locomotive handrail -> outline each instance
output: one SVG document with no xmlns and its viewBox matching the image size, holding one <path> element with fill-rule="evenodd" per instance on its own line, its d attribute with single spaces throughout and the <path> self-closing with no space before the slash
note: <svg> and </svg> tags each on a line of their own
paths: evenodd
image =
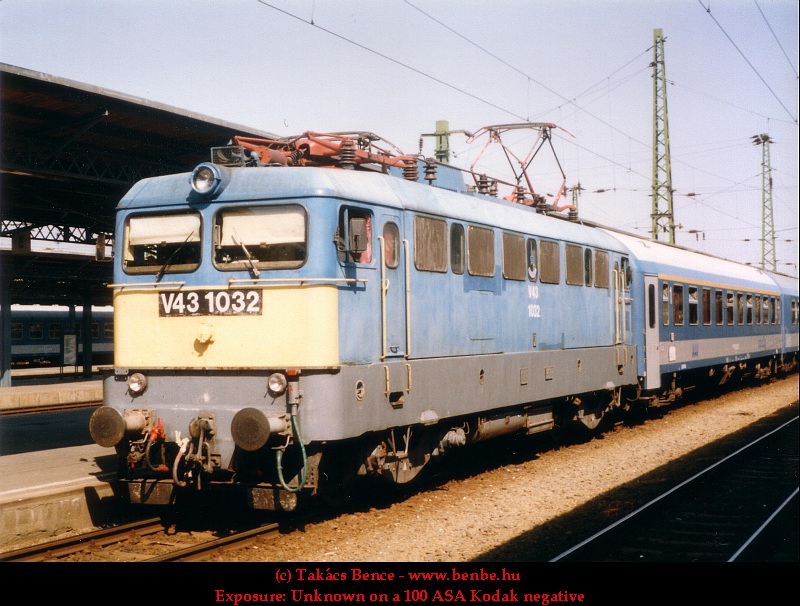
<svg viewBox="0 0 800 606">
<path fill-rule="evenodd" d="M 410 268 L 409 264 L 410 258 L 410 245 L 408 239 L 403 239 L 403 242 L 406 256 L 405 263 L 405 276 L 406 330 L 406 346 L 405 357 L 408 358 L 411 352 L 411 320 L 410 297 Z M 409 380 L 409 391 L 410 389 L 410 378 Z"/>
<path fill-rule="evenodd" d="M 295 283 L 332 283 L 366 283 L 368 279 L 346 278 L 260 278 L 238 279 L 232 278 L 228 280 L 228 286 L 238 283 L 284 283 L 288 282 Z"/>
<path fill-rule="evenodd" d="M 186 284 L 184 281 L 172 281 L 168 282 L 158 282 L 136 283 L 114 283 L 106 285 L 109 288 L 120 288 L 120 289 L 132 287 L 137 288 L 154 287 L 152 288 L 165 287 L 174 287 L 176 286 L 180 288 Z"/>
<path fill-rule="evenodd" d="M 378 236 L 380 251 L 380 268 L 381 294 L 380 298 L 381 306 L 381 353 L 380 360 L 383 361 L 387 356 L 387 330 L 386 307 L 386 294 L 387 288 L 386 271 L 384 237 Z M 387 397 L 388 395 L 388 375 L 387 377 Z M 388 367 L 385 367 L 387 374 L 388 372 Z"/>
</svg>

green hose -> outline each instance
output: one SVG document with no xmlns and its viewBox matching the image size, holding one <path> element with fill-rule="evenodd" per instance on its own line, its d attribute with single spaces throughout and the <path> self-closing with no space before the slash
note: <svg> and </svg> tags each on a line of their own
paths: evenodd
<svg viewBox="0 0 800 606">
<path fill-rule="evenodd" d="M 292 422 L 294 431 L 301 449 L 303 463 L 301 479 L 298 487 L 294 488 L 290 488 L 286 483 L 283 476 L 282 463 L 283 450 L 278 450 L 276 456 L 277 470 L 279 479 L 282 487 L 289 492 L 296 493 L 301 491 L 304 487 L 306 481 L 307 469 L 307 459 L 306 452 L 297 422 L 296 414 L 292 414 Z"/>
</svg>

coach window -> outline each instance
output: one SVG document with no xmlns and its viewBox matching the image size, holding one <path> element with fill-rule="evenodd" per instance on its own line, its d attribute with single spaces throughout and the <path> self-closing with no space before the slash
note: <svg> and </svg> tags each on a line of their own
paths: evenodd
<svg viewBox="0 0 800 606">
<path fill-rule="evenodd" d="M 397 268 L 399 264 L 399 230 L 397 225 L 391 221 L 384 224 L 383 232 L 384 262 L 387 267 L 391 269 Z"/>
<path fill-rule="evenodd" d="M 702 309 L 703 325 L 711 325 L 711 291 L 707 288 L 703 288 L 702 293 Z"/>
<path fill-rule="evenodd" d="M 567 244 L 565 249 L 566 253 L 566 283 L 570 285 L 583 285 L 584 281 L 583 270 L 583 251 L 581 247 L 573 245 Z"/>
<path fill-rule="evenodd" d="M 535 282 L 538 278 L 539 271 L 538 250 L 536 239 L 528 239 L 527 244 L 527 271 L 529 280 Z"/>
<path fill-rule="evenodd" d="M 526 276 L 526 266 L 525 243 L 524 237 L 520 235 L 503 232 L 502 235 L 503 270 L 503 275 L 505 279 L 524 281 Z"/>
<path fill-rule="evenodd" d="M 683 325 L 684 323 L 683 287 L 683 285 L 675 284 L 677 285 L 673 285 L 673 323 L 676 325 Z"/>
<path fill-rule="evenodd" d="M 451 270 L 456 274 L 463 274 L 464 270 L 465 235 L 463 224 L 453 223 L 450 228 L 450 258 Z"/>
<path fill-rule="evenodd" d="M 306 260 L 307 242 L 307 221 L 305 209 L 298 205 L 281 205 L 277 206 L 262 206 L 230 207 L 218 212 L 215 219 L 214 240 L 214 262 L 220 269 L 252 271 L 256 269 L 289 269 L 301 267 Z M 357 262 L 370 263 L 372 255 L 369 212 L 351 209 L 351 213 L 341 212 L 340 218 L 347 213 L 349 218 L 346 228 L 351 229 L 356 216 L 360 219 L 357 239 L 351 231 L 338 232 L 350 238 L 344 240 L 345 252 L 351 255 L 350 259 Z"/>
<path fill-rule="evenodd" d="M 698 289 L 695 287 L 688 287 L 688 303 L 689 325 L 697 325 L 699 320 L 698 307 Z"/>
<path fill-rule="evenodd" d="M 142 215 L 131 216 L 124 226 L 122 267 L 128 273 L 150 273 L 157 274 L 193 271 L 199 266 L 201 253 L 201 220 L 198 212 L 174 214 Z"/>
<path fill-rule="evenodd" d="M 81 329 L 83 325 L 79 322 L 74 325 L 74 332 L 76 336 L 76 339 L 80 340 L 82 331 Z"/>
<path fill-rule="evenodd" d="M 761 296 L 756 294 L 755 299 L 754 309 L 755 313 L 755 324 L 760 325 L 761 323 L 762 306 L 761 305 Z"/>
<path fill-rule="evenodd" d="M 722 291 L 717 289 L 715 292 L 715 323 L 722 326 L 724 317 L 723 308 L 723 295 Z"/>
<path fill-rule="evenodd" d="M 609 278 L 609 256 L 607 252 L 603 251 L 596 251 L 594 257 L 594 286 L 598 288 L 609 288 L 610 281 Z"/>
<path fill-rule="evenodd" d="M 745 298 L 743 293 L 736 293 L 736 312 L 737 324 L 741 325 L 744 324 L 744 302 Z"/>
<path fill-rule="evenodd" d="M 770 322 L 774 324 L 777 320 L 776 311 L 776 301 L 775 297 L 770 297 Z"/>
<path fill-rule="evenodd" d="M 726 290 L 726 325 L 735 325 L 734 306 L 734 293 Z"/>
<path fill-rule="evenodd" d="M 669 305 L 670 301 L 669 290 L 669 285 L 665 282 L 662 287 L 662 322 L 665 326 L 669 324 L 670 316 Z"/>
<path fill-rule="evenodd" d="M 11 323 L 11 340 L 21 340 L 23 337 L 23 327 L 22 323 Z"/>
<path fill-rule="evenodd" d="M 588 248 L 584 249 L 584 282 L 585 286 L 590 287 L 592 286 L 592 279 L 593 257 L 592 250 Z"/>
<path fill-rule="evenodd" d="M 92 322 L 91 325 L 91 338 L 94 339 L 99 339 L 100 333 L 99 323 L 97 322 Z"/>
<path fill-rule="evenodd" d="M 541 282 L 546 283 L 556 284 L 560 283 L 560 247 L 558 242 L 540 240 L 540 278 Z"/>
<path fill-rule="evenodd" d="M 113 339 L 114 333 L 113 326 L 113 322 L 105 322 L 103 326 L 104 332 L 104 338 L 107 339 Z"/>
<path fill-rule="evenodd" d="M 59 339 L 61 335 L 61 331 L 62 327 L 60 323 L 50 323 L 48 331 L 48 339 Z"/>
<path fill-rule="evenodd" d="M 467 260 L 468 270 L 471 275 L 489 277 L 493 277 L 495 272 L 494 247 L 494 232 L 490 229 L 473 226 L 469 226 L 467 234 Z"/>
<path fill-rule="evenodd" d="M 40 322 L 31 322 L 29 325 L 28 335 L 30 339 L 43 339 L 43 324 Z"/>
<path fill-rule="evenodd" d="M 775 323 L 781 323 L 781 301 L 779 297 L 775 299 Z"/>
<path fill-rule="evenodd" d="M 414 250 L 415 266 L 419 271 L 431 271 L 443 273 L 447 271 L 448 261 L 447 238 L 447 224 L 443 220 L 420 216 L 415 216 L 414 224 L 415 240 Z"/>
<path fill-rule="evenodd" d="M 745 308 L 746 314 L 746 324 L 751 325 L 753 324 L 753 294 L 746 294 L 746 304 Z"/>
<path fill-rule="evenodd" d="M 769 324 L 769 296 L 763 296 L 762 301 L 762 324 Z"/>
<path fill-rule="evenodd" d="M 651 284 L 648 287 L 648 322 L 650 328 L 654 328 L 656 324 L 656 296 L 655 285 Z"/>
</svg>

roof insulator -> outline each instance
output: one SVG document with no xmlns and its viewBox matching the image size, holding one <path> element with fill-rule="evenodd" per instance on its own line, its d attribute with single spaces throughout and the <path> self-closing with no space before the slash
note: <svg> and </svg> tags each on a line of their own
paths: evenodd
<svg viewBox="0 0 800 606">
<path fill-rule="evenodd" d="M 477 183 L 478 193 L 483 194 L 488 194 L 490 186 L 490 181 L 485 174 L 481 174 L 478 179 Z"/>
<path fill-rule="evenodd" d="M 436 173 L 436 166 L 434 158 L 426 158 L 425 161 L 426 164 L 425 169 L 425 178 L 430 184 L 437 178 Z"/>
<path fill-rule="evenodd" d="M 356 156 L 356 147 L 354 141 L 351 139 L 347 138 L 342 141 L 340 149 L 340 165 L 346 169 L 354 169 Z"/>
<path fill-rule="evenodd" d="M 403 175 L 405 179 L 411 181 L 416 182 L 418 179 L 418 168 L 416 159 L 408 159 L 405 161 L 405 165 L 403 169 Z"/>
</svg>

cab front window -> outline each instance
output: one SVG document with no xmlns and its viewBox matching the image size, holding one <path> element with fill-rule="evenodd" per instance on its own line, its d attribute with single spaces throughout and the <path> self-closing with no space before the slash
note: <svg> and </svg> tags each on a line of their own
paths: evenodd
<svg viewBox="0 0 800 606">
<path fill-rule="evenodd" d="M 199 213 L 143 215 L 131 216 L 125 224 L 123 250 L 123 268 L 127 273 L 145 274 L 149 273 L 158 274 L 193 271 L 199 266 L 201 255 L 201 219 Z"/>
<path fill-rule="evenodd" d="M 299 205 L 283 205 L 281 206 L 254 206 L 230 208 L 220 211 L 216 216 L 214 232 L 214 261 L 218 268 L 225 270 L 284 269 L 299 268 L 305 262 L 307 253 L 307 212 Z"/>
</svg>

